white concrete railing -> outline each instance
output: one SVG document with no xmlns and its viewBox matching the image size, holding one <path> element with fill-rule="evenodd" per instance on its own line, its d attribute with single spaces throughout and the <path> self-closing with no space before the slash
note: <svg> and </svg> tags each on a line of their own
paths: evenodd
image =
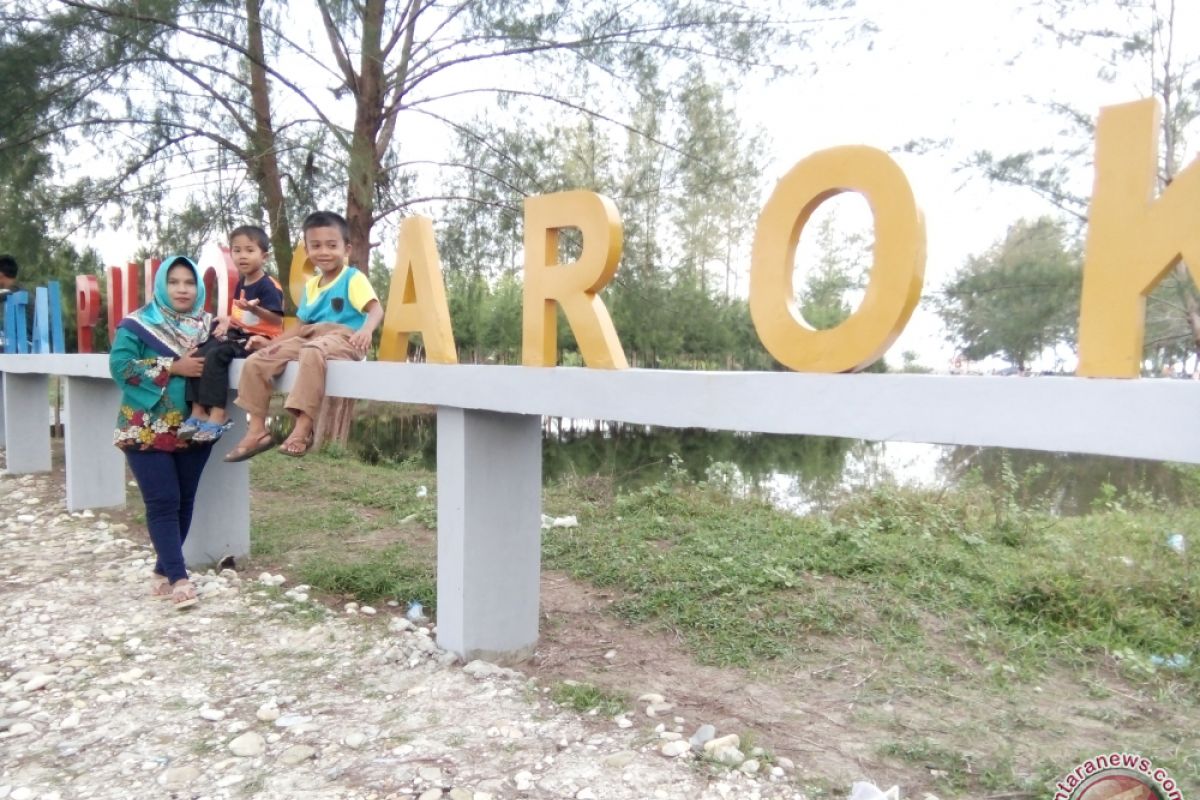
<svg viewBox="0 0 1200 800">
<path fill-rule="evenodd" d="M 435 405 L 438 409 L 438 641 L 464 657 L 520 657 L 536 645 L 540 562 L 541 461 L 541 415 L 616 420 L 650 425 L 1038 449 L 1200 463 L 1200 381 L 1126 380 L 867 374 L 732 373 L 339 362 L 329 364 L 327 390 L 333 396 Z M 7 471 L 19 473 L 50 470 L 48 377 L 65 376 L 66 501 L 70 510 L 124 505 L 125 489 L 124 457 L 110 442 L 120 392 L 108 376 L 107 355 L 0 355 L 3 397 L 0 445 L 7 445 Z M 249 553 L 248 465 L 219 463 L 244 431 L 244 418 L 238 413 L 234 430 L 217 444 L 202 483 L 186 554 L 193 564 Z M 295 365 L 280 380 L 281 389 L 291 386 Z M 235 386 L 241 363 L 235 361 L 232 381 Z"/>
</svg>

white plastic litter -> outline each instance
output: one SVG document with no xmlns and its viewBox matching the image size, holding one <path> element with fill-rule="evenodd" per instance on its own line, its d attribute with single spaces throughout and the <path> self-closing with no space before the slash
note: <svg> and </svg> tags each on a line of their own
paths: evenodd
<svg viewBox="0 0 1200 800">
<path fill-rule="evenodd" d="M 899 800 L 899 786 L 893 786 L 884 792 L 871 782 L 856 782 L 852 785 L 848 800 Z"/>
</svg>

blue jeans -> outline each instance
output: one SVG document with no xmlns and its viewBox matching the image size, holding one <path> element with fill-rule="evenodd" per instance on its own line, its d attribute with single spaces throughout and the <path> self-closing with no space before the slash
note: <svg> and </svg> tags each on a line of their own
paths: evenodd
<svg viewBox="0 0 1200 800">
<path fill-rule="evenodd" d="M 146 523 L 157 558 L 154 573 L 166 576 L 171 583 L 188 577 L 182 550 L 191 522 L 196 491 L 211 450 L 209 445 L 170 453 L 161 451 L 126 451 L 127 460 L 141 492 L 146 509 Z"/>
</svg>

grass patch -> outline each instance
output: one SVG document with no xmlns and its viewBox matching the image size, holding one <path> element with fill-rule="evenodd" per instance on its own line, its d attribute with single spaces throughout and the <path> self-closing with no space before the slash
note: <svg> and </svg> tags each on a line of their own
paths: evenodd
<svg viewBox="0 0 1200 800">
<path fill-rule="evenodd" d="M 351 596 L 366 603 L 393 598 L 403 602 L 418 600 L 429 609 L 435 607 L 434 544 L 429 531 L 437 524 L 433 474 L 418 468 L 400 468 L 392 464 L 365 464 L 336 452 L 313 453 L 300 463 L 274 453 L 257 458 L 251 463 L 254 511 L 251 531 L 253 559 L 273 563 L 286 562 L 295 577 L 319 591 Z M 297 498 L 317 498 L 316 503 L 297 502 Z"/>
<path fill-rule="evenodd" d="M 604 717 L 613 717 L 625 711 L 628 707 L 627 698 L 622 695 L 591 684 L 573 681 L 565 681 L 554 686 L 550 695 L 552 700 L 558 705 L 570 708 L 580 713 L 589 713 L 595 711 L 596 715 Z"/>
<path fill-rule="evenodd" d="M 1183 653 L 1193 665 L 1170 674 L 1196 679 L 1196 625 L 1200 617 L 1200 584 L 1186 559 L 1165 546 L 1164 531 L 1200 529 L 1200 513 L 1190 507 L 1166 511 L 1108 512 L 1063 519 L 1032 511 L 978 486 L 946 494 L 889 487 L 855 496 L 829 517 L 796 518 L 752 500 L 736 500 L 701 486 L 658 484 L 631 494 L 585 501 L 567 486 L 550 489 L 547 506 L 579 511 L 582 528 L 548 531 L 543 549 L 547 565 L 596 584 L 620 589 L 624 596 L 613 608 L 628 621 L 657 622 L 679 631 L 704 663 L 746 666 L 787 655 L 805 635 L 841 633 L 864 636 L 890 649 L 909 650 L 932 627 L 962 626 L 966 643 L 995 668 L 999 680 L 1041 668 L 1051 659 L 1074 662 L 1112 655 L 1135 677 L 1155 673 L 1150 655 Z"/>
<path fill-rule="evenodd" d="M 414 556 L 410 548 L 399 543 L 354 560 L 340 560 L 323 556 L 312 557 L 301 564 L 300 575 L 303 582 L 323 591 L 350 596 L 362 601 L 370 602 L 382 599 L 393 599 L 404 602 L 418 600 L 427 608 L 434 608 L 436 577 L 431 564 Z"/>
<path fill-rule="evenodd" d="M 871 640 L 919 671 L 923 642 L 931 630 L 948 630 L 985 667 L 997 686 L 1027 679 L 1053 661 L 1076 665 L 1112 661 L 1132 680 L 1147 681 L 1162 675 L 1194 683 L 1200 676 L 1196 630 L 1200 615 L 1200 582 L 1190 564 L 1190 552 L 1180 556 L 1165 544 L 1168 532 L 1200 530 L 1200 511 L 1190 506 L 1132 512 L 1117 498 L 1089 516 L 1060 519 L 1041 512 L 1016 475 L 997 491 L 974 485 L 946 493 L 886 487 L 856 495 L 828 516 L 796 517 L 753 499 L 737 499 L 678 473 L 640 490 L 618 494 L 603 477 L 573 478 L 545 488 L 544 505 L 548 514 L 576 513 L 582 526 L 544 532 L 543 564 L 619 594 L 612 610 L 626 620 L 673 629 L 704 664 L 750 666 L 792 655 L 808 635 L 848 635 Z M 435 606 L 435 474 L 414 464 L 368 463 L 335 452 L 314 454 L 300 462 L 270 453 L 252 461 L 254 557 L 276 562 L 286 560 L 301 580 L 320 590 L 371 602 L 389 598 Z M 1189 666 L 1166 670 L 1151 658 L 1183 654 Z M 953 678 L 958 667 L 933 660 L 927 663 L 932 675 Z"/>
</svg>

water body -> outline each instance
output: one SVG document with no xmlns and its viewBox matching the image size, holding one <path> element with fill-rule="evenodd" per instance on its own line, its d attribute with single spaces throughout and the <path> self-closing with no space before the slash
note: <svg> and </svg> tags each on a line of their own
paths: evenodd
<svg viewBox="0 0 1200 800">
<path fill-rule="evenodd" d="M 694 481 L 709 481 L 737 494 L 758 496 L 794 513 L 820 512 L 838 503 L 849 493 L 887 484 L 932 489 L 953 488 L 969 481 L 982 481 L 986 486 L 1016 486 L 1019 498 L 1060 514 L 1073 515 L 1134 496 L 1141 502 L 1172 503 L 1196 490 L 1192 470 L 1158 462 L 1063 453 L 893 442 L 875 442 L 827 437 L 752 434 L 694 429 L 674 429 L 548 417 L 543 423 L 543 473 L 545 482 L 596 475 L 610 478 L 620 489 L 635 490 L 683 471 Z M 358 415 L 351 438 L 351 448 L 367 461 L 412 459 L 431 469 L 436 465 L 436 420 L 431 414 L 396 413 L 382 407 Z"/>
</svg>

